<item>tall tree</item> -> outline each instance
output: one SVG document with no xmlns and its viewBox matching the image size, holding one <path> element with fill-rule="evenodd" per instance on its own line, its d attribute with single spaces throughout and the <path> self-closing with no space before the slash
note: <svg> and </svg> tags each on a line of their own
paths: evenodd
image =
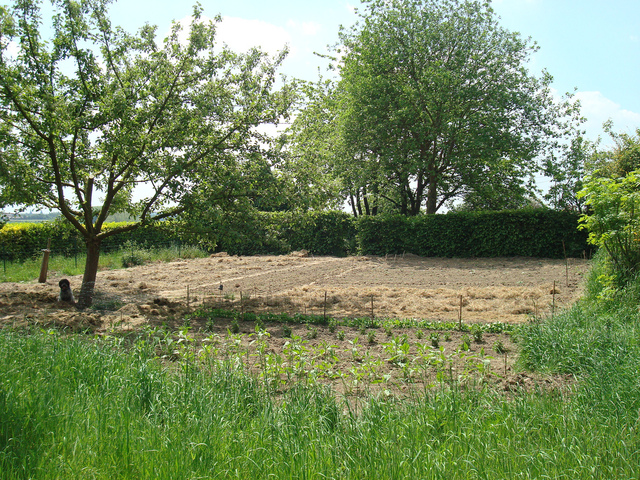
<svg viewBox="0 0 640 480">
<path fill-rule="evenodd" d="M 433 214 L 450 199 L 472 192 L 480 192 L 506 179 L 513 185 L 523 185 L 523 179 L 539 170 L 537 159 L 551 146 L 550 137 L 560 134 L 563 128 L 561 118 L 571 111 L 568 103 L 554 104 L 550 88 L 551 76 L 544 71 L 539 79 L 528 72 L 526 65 L 531 55 L 537 48 L 534 43 L 502 28 L 488 2 L 471 0 L 364 0 L 365 8 L 360 14 L 360 22 L 350 29 L 341 31 L 340 38 L 344 48 L 339 68 L 341 100 L 337 124 L 345 143 L 351 145 L 359 154 L 351 160 L 367 162 L 372 167 L 363 169 L 372 175 L 359 178 L 396 203 L 402 213 L 414 215 L 426 206 L 426 213 Z"/>
<path fill-rule="evenodd" d="M 585 199 L 578 194 L 584 188 L 584 178 L 592 167 L 592 163 L 597 160 L 597 152 L 599 141 L 592 142 L 582 136 L 580 131 L 566 144 L 558 147 L 557 154 L 553 154 L 545 160 L 543 172 L 551 179 L 552 184 L 544 197 L 554 209 L 572 211 L 582 214 L 586 213 Z"/>
<path fill-rule="evenodd" d="M 230 178 L 227 173 L 259 152 L 264 139 L 254 127 L 277 122 L 290 106 L 290 90 L 286 86 L 278 90 L 276 71 L 286 52 L 272 59 L 255 49 L 239 56 L 216 43 L 216 22 L 203 22 L 201 7 L 194 7 L 193 21 L 185 32 L 177 22 L 162 45 L 156 42 L 156 28 L 145 24 L 135 35 L 111 26 L 107 11 L 110 0 L 52 0 L 54 14 L 50 25 L 43 22 L 39 0 L 16 0 L 12 6 L 0 8 L 0 205 L 38 206 L 58 210 L 83 236 L 88 250 L 79 303 L 82 308 L 92 303 L 101 242 L 106 238 L 179 213 L 202 199 L 202 191 L 225 196 L 233 186 L 215 183 Z M 127 211 L 140 220 L 134 224 L 106 231 L 102 228 L 109 213 Z M 132 198 L 135 187 L 144 185 L 147 197 L 134 202 Z"/>
</svg>

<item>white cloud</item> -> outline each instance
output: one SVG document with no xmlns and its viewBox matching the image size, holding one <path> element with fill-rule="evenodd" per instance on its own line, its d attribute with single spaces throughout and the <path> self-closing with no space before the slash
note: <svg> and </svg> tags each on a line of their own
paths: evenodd
<svg viewBox="0 0 640 480">
<path fill-rule="evenodd" d="M 219 41 L 228 45 L 233 51 L 240 52 L 244 52 L 253 47 L 258 47 L 272 55 L 284 49 L 286 45 L 291 44 L 291 37 L 284 29 L 260 20 L 250 20 L 234 17 L 228 17 L 224 16 L 221 24 L 218 25 L 218 30 L 217 37 Z"/>
<path fill-rule="evenodd" d="M 613 122 L 613 132 L 621 132 L 634 133 L 637 128 L 640 128 L 640 113 L 630 111 L 623 108 L 618 104 L 604 96 L 600 91 L 589 91 L 585 92 L 576 92 L 575 97 L 581 102 L 581 111 L 586 120 L 585 129 L 589 138 L 594 139 L 600 136 L 605 144 L 609 138 L 605 136 L 602 128 L 602 124 L 609 119 Z"/>
<path fill-rule="evenodd" d="M 216 41 L 220 44 L 225 44 L 233 51 L 239 53 L 243 53 L 254 47 L 258 47 L 269 54 L 274 55 L 284 49 L 291 41 L 290 35 L 284 29 L 260 20 L 249 20 L 241 18 L 224 16 L 221 23 L 217 23 Z M 189 16 L 182 19 L 178 22 L 182 25 L 182 31 L 180 35 L 181 42 L 186 42 L 190 24 L 193 20 L 193 16 Z M 204 16 L 200 20 L 204 22 L 214 21 L 211 18 Z"/>
</svg>

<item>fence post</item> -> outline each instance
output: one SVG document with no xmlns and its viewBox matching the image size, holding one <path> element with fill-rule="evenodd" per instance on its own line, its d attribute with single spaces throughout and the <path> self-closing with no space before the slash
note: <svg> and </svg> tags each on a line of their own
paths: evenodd
<svg viewBox="0 0 640 480">
<path fill-rule="evenodd" d="M 47 278 L 48 266 L 50 250 L 51 239 L 49 237 L 47 244 L 47 248 L 42 250 L 43 252 L 43 257 L 40 274 L 39 279 L 39 283 L 45 283 Z"/>
</svg>

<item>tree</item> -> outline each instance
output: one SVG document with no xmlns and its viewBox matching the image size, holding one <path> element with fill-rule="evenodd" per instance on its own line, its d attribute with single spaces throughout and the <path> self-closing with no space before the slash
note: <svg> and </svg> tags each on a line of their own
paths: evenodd
<svg viewBox="0 0 640 480">
<path fill-rule="evenodd" d="M 300 86 L 296 119 L 281 137 L 282 160 L 279 170 L 283 182 L 288 186 L 287 190 L 290 206 L 302 210 L 330 208 L 339 208 L 342 183 L 334 168 L 343 146 L 334 126 L 336 112 L 335 105 L 336 98 L 334 84 L 331 80 L 320 77 L 317 82 L 302 82 Z"/>
<path fill-rule="evenodd" d="M 597 154 L 598 142 L 592 142 L 586 139 L 578 132 L 568 144 L 560 146 L 557 155 L 551 155 L 544 163 L 544 172 L 552 181 L 552 185 L 544 196 L 553 208 L 560 210 L 574 211 L 581 214 L 586 213 L 586 206 L 583 197 L 578 194 L 584 188 L 584 179 Z"/>
<path fill-rule="evenodd" d="M 493 188 L 496 181 L 522 186 L 524 179 L 538 170 L 537 158 L 551 148 L 551 138 L 563 132 L 562 116 L 572 113 L 570 103 L 554 104 L 550 88 L 551 76 L 544 71 L 539 79 L 529 74 L 525 65 L 537 47 L 534 43 L 499 26 L 496 16 L 487 2 L 472 0 L 364 0 L 365 6 L 360 22 L 350 29 L 341 31 L 340 36 L 344 49 L 339 71 L 339 114 L 336 123 L 345 143 L 358 151 L 349 162 L 364 162 L 370 166 L 360 178 L 361 184 L 396 204 L 401 213 L 415 215 L 425 206 L 428 214 L 434 213 L 450 199 Z"/>
<path fill-rule="evenodd" d="M 276 71 L 287 52 L 272 59 L 255 49 L 239 56 L 216 43 L 216 22 L 203 22 L 201 7 L 194 7 L 193 21 L 185 33 L 178 22 L 161 45 L 156 44 L 156 28 L 145 24 L 135 35 L 111 26 L 107 11 L 110 0 L 53 0 L 52 25 L 44 25 L 38 0 L 15 0 L 14 6 L 0 8 L 0 205 L 38 206 L 57 210 L 82 234 L 87 247 L 87 257 L 79 301 L 81 308 L 91 304 L 102 241 L 106 238 L 177 214 L 201 201 L 229 195 L 233 186 L 215 183 L 229 179 L 237 167 L 259 154 L 264 137 L 254 128 L 264 123 L 276 123 L 290 106 L 290 87 L 276 88 Z M 103 232 L 108 214 L 125 211 L 140 220 L 133 224 Z M 135 187 L 144 185 L 146 197 L 138 201 L 132 201 Z"/>
<path fill-rule="evenodd" d="M 581 227 L 589 230 L 589 242 L 605 250 L 607 258 L 612 268 L 611 280 L 621 285 L 639 273 L 640 269 L 640 191 L 640 128 L 635 135 L 621 134 L 612 136 L 617 142 L 611 149 L 597 154 L 597 169 L 585 177 L 584 186 L 578 195 L 589 209 L 581 218 Z"/>
</svg>

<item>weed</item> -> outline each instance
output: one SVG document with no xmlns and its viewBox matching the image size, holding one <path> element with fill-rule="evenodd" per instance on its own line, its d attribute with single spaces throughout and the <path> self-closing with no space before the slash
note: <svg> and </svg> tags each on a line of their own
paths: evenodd
<svg viewBox="0 0 640 480">
<path fill-rule="evenodd" d="M 328 329 L 330 333 L 335 333 L 338 323 L 336 319 L 331 318 L 329 321 L 328 325 Z"/>
<path fill-rule="evenodd" d="M 478 325 L 473 325 L 471 331 L 473 338 L 476 343 L 482 343 L 483 341 L 483 332 L 482 328 Z"/>
<path fill-rule="evenodd" d="M 259 318 L 258 317 L 255 321 L 255 327 L 256 331 L 263 330 L 264 330 L 264 326 L 263 321 Z"/>
<path fill-rule="evenodd" d="M 469 335 L 468 334 L 464 334 L 461 338 L 461 349 L 464 351 L 468 351 L 470 347 L 471 343 L 471 340 Z"/>
<path fill-rule="evenodd" d="M 340 330 L 337 334 L 337 336 L 338 340 L 343 341 L 345 340 L 346 336 L 346 334 L 344 330 Z"/>
<path fill-rule="evenodd" d="M 417 339 L 420 340 L 423 338 L 424 334 L 424 332 L 420 329 L 418 329 L 415 334 Z"/>
<path fill-rule="evenodd" d="M 432 347 L 436 348 L 440 347 L 439 346 L 440 337 L 438 333 L 431 333 L 430 335 L 430 339 Z"/>
</svg>

